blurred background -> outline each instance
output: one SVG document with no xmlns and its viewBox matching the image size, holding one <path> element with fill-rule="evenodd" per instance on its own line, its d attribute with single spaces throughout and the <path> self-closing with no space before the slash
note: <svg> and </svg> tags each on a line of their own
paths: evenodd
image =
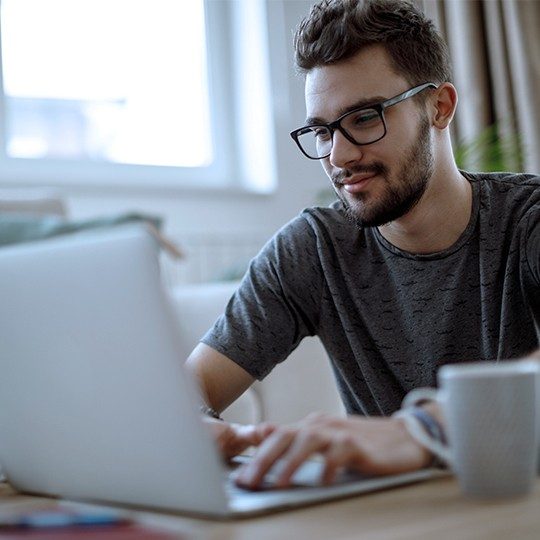
<svg viewBox="0 0 540 540">
<path fill-rule="evenodd" d="M 171 285 L 237 279 L 266 240 L 304 207 L 328 203 L 332 196 L 320 165 L 303 158 L 288 135 L 304 121 L 303 79 L 293 71 L 292 33 L 313 2 L 306 0 L 0 0 L 0 213 L 26 211 L 71 222 L 117 218 L 135 212 L 161 218 L 165 235 L 182 248 L 184 258 L 164 257 L 165 276 Z M 540 4 L 537 0 L 417 0 L 417 4 L 432 18 L 449 44 L 460 101 L 452 135 L 459 165 L 470 170 L 540 171 Z"/>
</svg>

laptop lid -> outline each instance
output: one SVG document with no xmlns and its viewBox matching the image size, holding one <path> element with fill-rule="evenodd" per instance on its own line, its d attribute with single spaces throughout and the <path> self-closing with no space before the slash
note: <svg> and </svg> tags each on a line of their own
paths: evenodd
<svg viewBox="0 0 540 540">
<path fill-rule="evenodd" d="M 199 400 L 193 380 L 184 372 L 172 315 L 160 281 L 156 244 L 141 226 L 130 226 L 106 232 L 88 232 L 33 244 L 0 249 L 0 462 L 12 485 L 22 491 L 90 501 L 116 503 L 217 516 L 258 514 L 422 480 L 438 474 L 427 470 L 380 478 L 349 477 L 344 484 L 326 487 L 316 486 L 321 464 L 308 463 L 298 471 L 299 484 L 313 487 L 250 493 L 233 486 L 198 411 Z"/>
<path fill-rule="evenodd" d="M 0 249 L 0 462 L 11 484 L 23 491 L 73 498 L 116 502 L 157 508 L 223 514 L 227 512 L 227 500 L 222 487 L 223 470 L 209 433 L 199 420 L 197 394 L 191 379 L 183 375 L 173 322 L 160 281 L 156 244 L 142 226 L 130 226 L 106 232 L 92 232 Z"/>
</svg>

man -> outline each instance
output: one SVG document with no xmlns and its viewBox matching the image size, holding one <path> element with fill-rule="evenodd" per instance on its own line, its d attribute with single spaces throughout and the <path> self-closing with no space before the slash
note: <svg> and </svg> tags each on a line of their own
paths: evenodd
<svg viewBox="0 0 540 540">
<path fill-rule="evenodd" d="M 434 385 L 437 368 L 444 363 L 521 357 L 538 346 L 540 322 L 540 178 L 530 175 L 466 173 L 458 170 L 453 158 L 449 129 L 457 104 L 446 47 L 430 21 L 411 5 L 397 0 L 375 0 L 362 4 L 352 0 L 325 0 L 314 7 L 295 33 L 296 65 L 305 73 L 306 125 L 291 134 L 302 152 L 310 159 L 319 159 L 340 200 L 329 208 L 310 208 L 280 230 L 255 259 L 224 313 L 186 362 L 197 378 L 210 407 L 221 412 L 258 378 L 262 378 L 307 335 L 318 335 L 329 354 L 349 417 L 341 419 L 315 415 L 294 426 L 213 426 L 224 453 L 229 456 L 251 444 L 261 445 L 253 462 L 240 473 L 238 482 L 246 487 L 257 487 L 273 463 L 281 457 L 285 464 L 277 484 L 287 486 L 294 471 L 311 453 L 322 453 L 326 464 L 323 481 L 331 482 L 338 468 L 346 465 L 373 474 L 401 473 L 428 465 L 433 457 L 411 437 L 400 418 L 386 417 L 397 411 L 405 394 L 415 387 Z M 443 420 L 435 404 L 426 404 L 418 418 L 428 431 L 439 430 Z"/>
</svg>

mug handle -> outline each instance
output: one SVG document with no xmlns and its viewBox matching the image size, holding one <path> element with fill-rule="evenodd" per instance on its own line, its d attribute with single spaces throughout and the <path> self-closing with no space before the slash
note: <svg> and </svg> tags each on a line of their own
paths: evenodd
<svg viewBox="0 0 540 540">
<path fill-rule="evenodd" d="M 416 440 L 452 468 L 453 462 L 449 445 L 445 444 L 431 436 L 424 428 L 420 426 L 417 419 L 407 413 L 407 408 L 414 406 L 421 401 L 435 401 L 441 405 L 441 391 L 434 388 L 425 388 L 414 389 L 405 396 L 402 405 L 402 409 L 395 414 L 395 417 L 402 418 L 407 428 Z"/>
</svg>

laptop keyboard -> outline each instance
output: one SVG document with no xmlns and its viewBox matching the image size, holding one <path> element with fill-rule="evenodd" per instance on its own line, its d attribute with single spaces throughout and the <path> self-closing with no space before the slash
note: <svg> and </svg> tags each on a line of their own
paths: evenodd
<svg viewBox="0 0 540 540">
<path fill-rule="evenodd" d="M 286 489 L 296 488 L 319 487 L 322 485 L 320 480 L 323 472 L 323 463 L 315 460 L 308 460 L 297 470 L 292 479 L 292 485 Z M 248 462 L 251 458 L 247 456 L 240 456 L 233 459 L 226 483 L 226 489 L 229 494 L 244 493 L 249 490 L 237 486 L 234 481 L 236 470 L 244 463 Z M 280 471 L 283 465 L 278 461 L 266 476 L 263 483 L 259 489 L 263 491 L 280 489 L 275 487 L 275 482 Z M 353 471 L 343 470 L 336 475 L 335 484 L 344 484 L 370 478 L 370 477 Z"/>
</svg>

